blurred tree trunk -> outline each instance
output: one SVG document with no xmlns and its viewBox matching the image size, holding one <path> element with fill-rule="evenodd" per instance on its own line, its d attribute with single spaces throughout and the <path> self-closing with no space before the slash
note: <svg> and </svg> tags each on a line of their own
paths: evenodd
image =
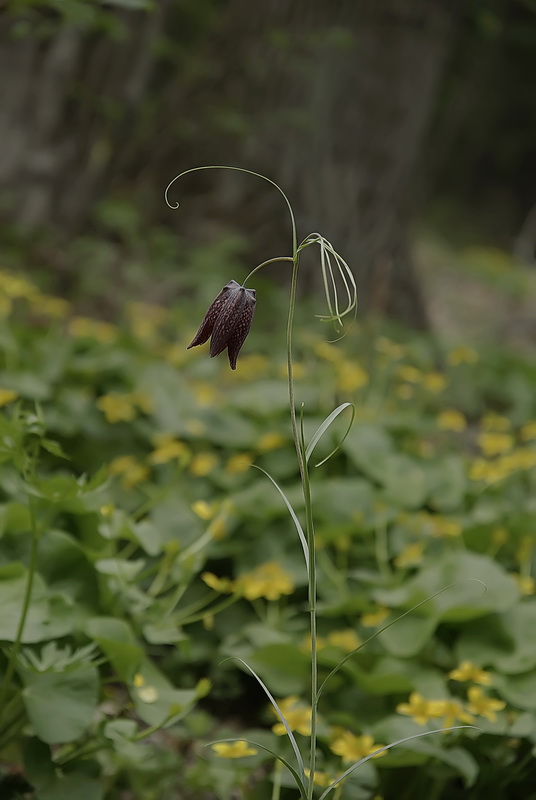
<svg viewBox="0 0 536 800">
<path fill-rule="evenodd" d="M 340 0 L 334 4 L 316 0 L 264 0 L 251 15 L 247 0 L 232 0 L 227 17 L 233 25 L 232 50 L 228 57 L 236 69 L 225 77 L 238 107 L 253 109 L 254 133 L 246 143 L 249 164 L 280 181 L 295 204 L 302 234 L 318 229 L 328 237 L 357 272 L 361 309 L 387 313 L 415 327 L 427 327 L 426 308 L 414 269 L 409 245 L 410 229 L 423 176 L 419 172 L 420 155 L 437 99 L 437 91 L 457 14 L 457 4 L 424 0 Z"/>
</svg>

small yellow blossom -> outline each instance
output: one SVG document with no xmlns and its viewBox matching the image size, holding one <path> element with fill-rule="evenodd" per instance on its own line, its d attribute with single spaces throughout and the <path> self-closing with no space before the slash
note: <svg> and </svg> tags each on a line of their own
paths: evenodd
<svg viewBox="0 0 536 800">
<path fill-rule="evenodd" d="M 169 315 L 169 311 L 162 307 L 150 304 L 139 302 L 133 302 L 128 305 L 126 312 L 133 334 L 139 339 L 148 341 L 155 338 L 158 332 L 158 328 L 166 321 Z"/>
<path fill-rule="evenodd" d="M 311 732 L 311 723 L 312 709 L 302 704 L 297 696 L 293 695 L 278 702 L 278 705 L 291 731 L 296 731 L 302 735 L 309 736 Z M 272 731 L 279 736 L 288 734 L 283 723 L 279 721 L 272 726 Z M 271 710 L 274 715 L 279 716 L 272 706 Z"/>
<path fill-rule="evenodd" d="M 144 414 L 150 414 L 153 410 L 153 401 L 151 396 L 146 392 L 142 390 L 138 390 L 133 392 L 131 396 L 133 401 Z"/>
<path fill-rule="evenodd" d="M 529 441 L 536 440 L 536 420 L 526 423 L 520 430 L 520 438 L 524 441 Z"/>
<path fill-rule="evenodd" d="M 417 565 L 422 562 L 425 546 L 425 542 L 417 542 L 407 546 L 404 550 L 402 550 L 394 560 L 395 567 L 404 568 Z"/>
<path fill-rule="evenodd" d="M 340 648 L 348 653 L 352 652 L 358 648 L 362 643 L 362 641 L 353 628 L 342 630 L 337 630 L 330 632 L 327 638 L 327 642 L 331 645 Z"/>
<path fill-rule="evenodd" d="M 37 287 L 27 279 L 19 275 L 14 275 L 10 273 L 2 271 L 0 274 L 0 289 L 5 296 L 14 299 L 19 298 L 30 299 L 39 294 Z"/>
<path fill-rule="evenodd" d="M 260 354 L 251 354 L 249 355 L 241 356 L 241 369 L 238 375 L 242 380 L 253 381 L 265 375 L 269 369 L 270 363 L 269 359 Z"/>
<path fill-rule="evenodd" d="M 491 685 L 492 681 L 492 675 L 484 670 L 478 667 L 469 660 L 464 660 L 459 665 L 459 666 L 448 673 L 448 677 L 453 680 L 463 682 L 472 682 L 487 686 Z"/>
<path fill-rule="evenodd" d="M 116 457 L 107 467 L 111 475 L 121 475 L 121 484 L 126 489 L 130 489 L 147 479 L 149 473 L 147 468 L 131 455 Z"/>
<path fill-rule="evenodd" d="M 505 453 L 511 450 L 514 444 L 514 440 L 511 434 L 495 432 L 483 432 L 478 437 L 477 442 L 484 455 L 490 457 Z"/>
<path fill-rule="evenodd" d="M 10 298 L 0 293 L 0 316 L 7 317 L 10 313 L 12 309 L 13 304 Z"/>
<path fill-rule="evenodd" d="M 335 754 L 341 756 L 344 762 L 355 762 L 365 758 L 386 745 L 374 742 L 373 736 L 369 734 L 364 734 L 360 736 L 355 735 L 349 731 L 345 731 L 332 742 L 329 749 Z M 377 758 L 386 754 L 386 750 L 375 754 L 372 758 Z"/>
<path fill-rule="evenodd" d="M 239 740 L 231 743 L 225 742 L 212 744 L 211 747 L 218 757 L 223 758 L 235 759 L 249 756 L 256 755 L 258 751 L 243 740 Z"/>
<path fill-rule="evenodd" d="M 504 433 L 510 431 L 512 426 L 510 421 L 507 417 L 491 412 L 487 412 L 481 420 L 480 424 L 483 430 L 494 432 L 502 432 Z"/>
<path fill-rule="evenodd" d="M 164 348 L 161 352 L 163 359 L 175 367 L 180 367 L 185 363 L 192 354 L 192 352 L 187 350 L 185 345 L 176 342 Z"/>
<path fill-rule="evenodd" d="M 101 506 L 99 510 L 101 515 L 106 518 L 112 516 L 115 510 L 115 507 L 113 503 L 109 503 L 102 506 Z"/>
<path fill-rule="evenodd" d="M 511 577 L 515 580 L 520 592 L 524 596 L 531 596 L 535 594 L 536 590 L 536 583 L 534 579 L 529 575 L 523 575 L 515 573 L 510 573 Z"/>
<path fill-rule="evenodd" d="M 406 352 L 404 347 L 394 342 L 386 337 L 379 337 L 375 343 L 375 347 L 378 351 L 392 360 L 399 360 L 403 358 Z"/>
<path fill-rule="evenodd" d="M 409 400 L 413 398 L 415 394 L 415 390 L 412 385 L 406 384 L 402 384 L 395 387 L 395 393 L 400 399 L 405 400 Z"/>
<path fill-rule="evenodd" d="M 468 688 L 468 707 L 469 711 L 478 716 L 483 716 L 491 722 L 496 722 L 496 712 L 503 710 L 506 706 L 505 702 L 485 695 L 483 691 L 480 687 L 475 686 Z"/>
<path fill-rule="evenodd" d="M 399 379 L 406 382 L 414 384 L 418 384 L 422 382 L 423 378 L 423 373 L 418 369 L 410 365 L 401 365 L 396 369 L 396 374 Z"/>
<path fill-rule="evenodd" d="M 462 363 L 473 364 L 477 362 L 479 358 L 478 353 L 473 349 L 465 345 L 461 345 L 451 350 L 448 354 L 447 358 L 449 363 L 453 366 L 457 366 Z"/>
<path fill-rule="evenodd" d="M 159 693 L 157 689 L 153 686 L 142 686 L 137 693 L 138 698 L 143 702 L 147 704 L 151 704 L 156 702 L 159 697 Z"/>
<path fill-rule="evenodd" d="M 244 596 L 249 600 L 254 600 L 263 597 L 269 600 L 277 600 L 283 595 L 290 595 L 294 590 L 294 585 L 291 574 L 285 571 L 277 562 L 273 561 L 264 563 L 253 570 L 247 573 L 242 574 L 236 581 L 236 587 L 241 590 Z"/>
<path fill-rule="evenodd" d="M 10 389 L 0 388 L 0 407 L 5 406 L 17 399 L 19 395 L 17 391 Z"/>
<path fill-rule="evenodd" d="M 342 392 L 346 392 L 350 393 L 358 390 L 367 384 L 369 380 L 368 374 L 357 362 L 343 361 L 336 366 L 336 385 L 338 390 Z"/>
<path fill-rule="evenodd" d="M 409 702 L 399 704 L 396 708 L 397 713 L 409 716 L 416 722 L 423 725 L 427 723 L 429 719 L 436 718 L 443 715 L 443 708 L 441 701 L 427 700 L 418 692 L 412 692 L 409 697 Z"/>
<path fill-rule="evenodd" d="M 207 521 L 213 518 L 216 512 L 217 508 L 216 504 L 208 502 L 204 500 L 196 500 L 191 506 L 191 508 L 198 517 L 203 520 Z"/>
<path fill-rule="evenodd" d="M 218 465 L 218 460 L 217 456 L 209 452 L 200 452 L 194 456 L 190 464 L 189 469 L 192 474 L 197 477 L 204 477 L 211 473 Z"/>
<path fill-rule="evenodd" d="M 134 677 L 133 684 L 135 688 L 140 688 L 144 686 L 145 684 L 145 680 L 143 676 L 139 673 L 137 673 Z"/>
<path fill-rule="evenodd" d="M 435 704 L 434 709 L 434 716 L 443 717 L 443 723 L 444 727 L 452 727 L 456 722 L 460 722 L 470 724 L 474 721 L 474 717 L 465 710 L 459 700 L 451 698 L 447 700 L 431 701 Z"/>
<path fill-rule="evenodd" d="M 191 452 L 187 445 L 171 436 L 167 436 L 155 437 L 155 441 L 159 444 L 151 453 L 148 458 L 149 462 L 155 465 L 160 465 L 176 459 L 184 463 L 189 459 Z"/>
<path fill-rule="evenodd" d="M 200 407 L 209 407 L 215 404 L 219 397 L 219 393 L 212 383 L 198 383 L 194 385 L 193 389 L 197 403 Z"/>
<path fill-rule="evenodd" d="M 53 318 L 62 319 L 68 315 L 71 307 L 69 302 L 64 299 L 44 294 L 40 294 L 32 299 L 32 305 L 39 313 Z"/>
<path fill-rule="evenodd" d="M 432 533 L 433 536 L 441 538 L 455 538 L 461 535 L 462 531 L 462 527 L 460 523 L 454 520 L 443 517 L 439 515 L 435 515 L 432 519 L 433 528 Z"/>
<path fill-rule="evenodd" d="M 118 329 L 112 324 L 85 317 L 73 317 L 68 324 L 68 331 L 71 336 L 75 338 L 85 338 L 94 339 L 100 343 L 109 344 L 115 342 L 118 336 Z"/>
<path fill-rule="evenodd" d="M 344 359 L 344 354 L 341 349 L 326 341 L 319 341 L 314 346 L 314 352 L 318 357 L 330 362 L 336 363 Z"/>
<path fill-rule="evenodd" d="M 206 431 L 206 425 L 199 419 L 192 418 L 185 421 L 185 426 L 186 430 L 191 436 L 195 437 L 199 437 L 204 435 Z"/>
<path fill-rule="evenodd" d="M 242 474 L 248 471 L 251 466 L 253 456 L 249 453 L 239 453 L 230 457 L 227 461 L 225 467 L 225 472 L 232 475 Z"/>
<path fill-rule="evenodd" d="M 137 416 L 137 411 L 131 394 L 127 394 L 109 393 L 98 398 L 96 405 L 104 414 L 109 423 L 114 424 L 123 421 L 131 421 Z"/>
<path fill-rule="evenodd" d="M 320 771 L 315 771 L 313 781 L 314 785 L 323 788 L 327 788 L 331 783 L 333 779 L 328 773 Z M 309 779 L 310 773 L 309 769 L 305 768 L 304 772 L 307 779 Z M 338 784 L 334 785 L 337 786 Z"/>
<path fill-rule="evenodd" d="M 276 432 L 267 432 L 258 439 L 255 446 L 259 452 L 268 452 L 279 448 L 286 444 L 287 438 L 283 434 Z"/>
<path fill-rule="evenodd" d="M 499 527 L 492 530 L 491 535 L 491 543 L 497 547 L 501 547 L 508 541 L 509 535 L 508 531 L 503 527 Z"/>
<path fill-rule="evenodd" d="M 227 530 L 227 526 L 228 516 L 224 511 L 212 520 L 206 531 L 213 539 L 217 541 L 222 539 L 225 535 Z"/>
<path fill-rule="evenodd" d="M 439 372 L 430 372 L 425 375 L 423 381 L 423 385 L 426 390 L 434 394 L 438 394 L 444 391 L 447 385 L 447 380 L 444 374 Z"/>
<path fill-rule="evenodd" d="M 465 430 L 467 426 L 467 422 L 465 416 L 460 412 L 454 409 L 446 409 L 441 411 L 437 418 L 438 427 L 444 430 L 458 432 Z"/>
<path fill-rule="evenodd" d="M 221 578 L 209 572 L 203 572 L 200 577 L 208 587 L 221 593 L 232 593 L 234 590 L 234 582 L 227 578 Z"/>
<path fill-rule="evenodd" d="M 382 607 L 378 607 L 377 610 L 363 614 L 360 621 L 364 627 L 378 627 L 386 620 L 390 613 L 389 609 Z"/>
<path fill-rule="evenodd" d="M 469 479 L 476 481 L 482 481 L 489 484 L 502 480 L 505 476 L 504 468 L 500 466 L 497 462 L 487 461 L 482 458 L 477 458 L 471 463 L 469 471 Z"/>
</svg>

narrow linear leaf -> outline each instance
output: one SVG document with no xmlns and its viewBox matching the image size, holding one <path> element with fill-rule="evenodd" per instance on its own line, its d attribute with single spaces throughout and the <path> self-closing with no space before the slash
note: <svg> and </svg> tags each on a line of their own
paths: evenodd
<svg viewBox="0 0 536 800">
<path fill-rule="evenodd" d="M 307 568 L 309 567 L 309 550 L 304 532 L 297 516 L 290 502 L 281 488 L 275 480 L 271 476 L 271 475 L 262 468 L 256 465 L 252 465 L 257 469 L 264 473 L 270 480 L 279 492 L 285 503 L 293 521 L 299 536 L 303 551 Z"/>
<path fill-rule="evenodd" d="M 242 659 L 235 656 L 233 656 L 226 660 L 234 660 L 240 662 L 255 678 L 271 702 L 287 732 L 290 741 L 295 754 L 302 778 L 305 778 L 305 773 L 303 761 L 297 742 L 283 714 L 269 690 L 262 680 L 250 666 Z"/>
<path fill-rule="evenodd" d="M 328 429 L 332 423 L 345 409 L 350 407 L 352 409 L 351 418 L 347 429 L 342 439 L 331 453 L 315 466 L 318 467 L 327 462 L 340 448 L 347 437 L 353 423 L 355 415 L 355 407 L 353 403 L 345 402 L 337 407 L 335 410 L 330 413 L 317 429 L 313 435 L 305 453 L 305 460 L 308 461 L 318 443 L 324 434 Z"/>
</svg>

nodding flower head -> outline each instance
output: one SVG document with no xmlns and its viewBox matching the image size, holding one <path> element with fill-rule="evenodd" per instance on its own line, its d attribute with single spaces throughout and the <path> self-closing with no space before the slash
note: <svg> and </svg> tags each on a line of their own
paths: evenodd
<svg viewBox="0 0 536 800">
<path fill-rule="evenodd" d="M 203 344 L 211 337 L 210 348 L 210 356 L 214 357 L 227 348 L 230 366 L 234 371 L 239 352 L 250 330 L 256 303 L 256 293 L 254 289 L 247 289 L 231 279 L 223 288 L 208 309 L 196 335 L 187 349 Z"/>
</svg>

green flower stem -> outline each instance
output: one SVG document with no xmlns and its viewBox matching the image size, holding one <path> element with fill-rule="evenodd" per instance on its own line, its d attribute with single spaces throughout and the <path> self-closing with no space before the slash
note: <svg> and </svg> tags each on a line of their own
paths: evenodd
<svg viewBox="0 0 536 800">
<path fill-rule="evenodd" d="M 253 269 L 247 276 L 243 282 L 244 287 L 249 279 L 259 270 L 263 267 L 271 263 L 286 261 L 294 263 L 294 258 L 287 256 L 283 257 L 275 257 L 263 262 Z"/>
<path fill-rule="evenodd" d="M 306 522 L 306 534 L 309 552 L 308 567 L 308 586 L 311 644 L 311 725 L 308 791 L 308 800 L 312 800 L 314 788 L 314 776 L 316 764 L 316 738 L 318 681 L 316 607 L 316 565 L 313 514 L 309 478 L 303 445 L 300 438 L 297 421 L 293 372 L 292 341 L 293 324 L 296 300 L 296 292 L 299 263 L 299 254 L 295 250 L 291 283 L 287 329 L 287 357 L 289 402 L 292 431 L 298 462 L 305 506 Z"/>
<path fill-rule="evenodd" d="M 272 781 L 272 789 L 271 800 L 279 800 L 281 791 L 281 783 L 283 763 L 278 759 L 275 760 Z"/>
<path fill-rule="evenodd" d="M 28 507 L 30 523 L 30 530 L 32 538 L 29 567 L 22 607 L 17 629 L 14 643 L 10 653 L 8 664 L 0 690 L 0 713 L 3 717 L 3 711 L 7 692 L 14 674 L 16 660 L 20 650 L 31 598 L 35 573 L 37 568 L 38 544 L 40 536 L 36 520 L 34 505 L 31 495 L 28 495 Z"/>
</svg>

